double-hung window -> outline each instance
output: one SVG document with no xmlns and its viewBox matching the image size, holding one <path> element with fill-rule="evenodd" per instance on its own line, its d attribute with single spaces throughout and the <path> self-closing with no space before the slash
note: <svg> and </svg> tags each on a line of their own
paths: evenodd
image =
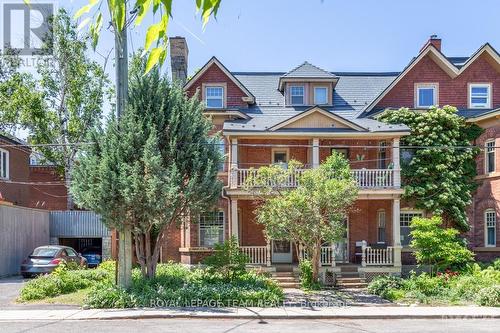
<svg viewBox="0 0 500 333">
<path fill-rule="evenodd" d="M 385 210 L 379 210 L 377 213 L 377 241 L 381 243 L 387 242 L 386 241 L 386 214 Z"/>
<path fill-rule="evenodd" d="M 423 216 L 422 212 L 414 211 L 402 211 L 400 214 L 400 229 L 401 245 L 405 246 L 409 246 L 411 242 L 411 241 L 410 230 L 411 232 L 410 226 L 412 219 L 416 217 L 421 217 Z"/>
<path fill-rule="evenodd" d="M 438 104 L 437 100 L 438 98 L 438 88 L 437 84 L 416 84 L 416 90 L 415 107 L 420 108 L 427 108 Z"/>
<path fill-rule="evenodd" d="M 292 105 L 304 105 L 305 103 L 304 104 L 305 91 L 304 86 L 291 86 L 290 89 L 290 101 Z"/>
<path fill-rule="evenodd" d="M 215 244 L 221 244 L 224 240 L 224 211 L 213 211 L 211 212 L 206 212 L 201 214 L 199 218 L 199 243 L 201 247 L 214 247 Z"/>
<path fill-rule="evenodd" d="M 0 150 L 0 178 L 4 179 L 8 179 L 9 177 L 9 153 L 7 150 L 1 149 Z"/>
<path fill-rule="evenodd" d="M 208 86 L 205 91 L 206 107 L 209 108 L 223 108 L 224 106 L 224 88 L 221 86 Z"/>
<path fill-rule="evenodd" d="M 386 169 L 387 165 L 387 142 L 383 141 L 379 143 L 378 158 L 377 162 L 379 170 L 380 169 Z"/>
<path fill-rule="evenodd" d="M 314 90 L 314 104 L 317 105 L 323 105 L 328 104 L 328 88 L 326 87 L 315 87 Z"/>
<path fill-rule="evenodd" d="M 495 140 L 491 140 L 486 142 L 485 147 L 485 171 L 486 173 L 490 173 L 495 171 Z"/>
<path fill-rule="evenodd" d="M 485 222 L 485 245 L 488 247 L 495 247 L 496 245 L 496 211 L 493 209 L 487 209 L 485 212 L 484 216 Z"/>
<path fill-rule="evenodd" d="M 491 84 L 469 84 L 469 108 L 491 108 Z"/>
</svg>

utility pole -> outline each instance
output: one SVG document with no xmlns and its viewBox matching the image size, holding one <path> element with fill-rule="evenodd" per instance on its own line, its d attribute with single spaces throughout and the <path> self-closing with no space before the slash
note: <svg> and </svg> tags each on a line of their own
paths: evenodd
<svg viewBox="0 0 500 333">
<path fill-rule="evenodd" d="M 121 30 L 116 26 L 114 27 L 115 33 L 115 56 L 116 78 L 116 116 L 118 120 L 126 110 L 128 97 L 128 61 L 127 38 L 127 22 Z M 132 270 L 132 236 L 130 226 L 125 225 L 119 233 L 118 267 L 117 270 L 117 285 L 124 288 L 128 288 L 131 284 Z M 126 8 L 124 13 L 127 13 Z M 125 0 L 125 7 L 127 3 Z"/>
</svg>

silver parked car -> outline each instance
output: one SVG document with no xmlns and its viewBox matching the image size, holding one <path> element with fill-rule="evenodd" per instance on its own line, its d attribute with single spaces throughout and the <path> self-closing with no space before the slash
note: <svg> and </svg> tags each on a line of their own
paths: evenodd
<svg viewBox="0 0 500 333">
<path fill-rule="evenodd" d="M 79 254 L 71 247 L 55 245 L 37 247 L 21 264 L 21 275 L 26 278 L 35 275 L 51 273 L 62 261 L 69 262 L 67 263 L 74 262 L 81 266 L 86 267 L 87 265 L 87 260 Z"/>
</svg>

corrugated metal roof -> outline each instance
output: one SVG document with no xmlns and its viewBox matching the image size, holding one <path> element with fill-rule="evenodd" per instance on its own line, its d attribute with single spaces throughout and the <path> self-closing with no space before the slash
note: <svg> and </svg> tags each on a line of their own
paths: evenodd
<svg viewBox="0 0 500 333">
<path fill-rule="evenodd" d="M 94 237 L 98 238 L 103 237 L 108 237 L 110 234 L 110 230 L 102 223 L 99 215 L 91 211 L 51 211 L 49 216 L 50 220 L 50 237 L 67 237 L 69 238 L 76 237 L 82 238 L 87 237 Z"/>
</svg>

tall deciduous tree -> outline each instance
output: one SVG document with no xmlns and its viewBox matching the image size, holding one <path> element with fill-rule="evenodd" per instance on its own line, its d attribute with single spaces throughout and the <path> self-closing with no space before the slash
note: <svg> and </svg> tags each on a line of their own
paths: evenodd
<svg viewBox="0 0 500 333">
<path fill-rule="evenodd" d="M 129 85 L 128 109 L 120 120 L 113 118 L 108 122 L 106 129 L 94 134 L 91 145 L 80 154 L 73 176 L 72 191 L 77 203 L 100 214 L 107 225 L 120 231 L 127 226 L 131 229 L 134 237 L 136 255 L 145 276 L 154 277 L 161 246 L 165 244 L 168 228 L 189 216 L 211 208 L 219 196 L 222 186 L 217 179 L 218 166 L 222 159 L 217 146 L 217 138 L 208 136 L 212 125 L 202 114 L 203 106 L 196 98 L 187 99 L 180 86 L 169 86 L 168 80 L 155 69 L 144 76 L 145 61 L 135 56 L 132 63 Z"/>
<path fill-rule="evenodd" d="M 42 61 L 37 69 L 38 75 L 37 80 L 23 74 L 16 74 L 10 81 L 16 84 L 8 95 L 6 91 L 3 95 L 11 96 L 5 103 L 7 108 L 0 110 L 0 119 L 7 124 L 12 124 L 28 131 L 30 144 L 45 144 L 37 148 L 48 161 L 58 166 L 63 174 L 68 188 L 71 181 L 71 173 L 76 153 L 79 148 L 79 143 L 84 140 L 90 130 L 101 122 L 104 97 L 107 90 L 109 81 L 101 65 L 86 56 L 88 37 L 78 35 L 75 26 L 65 11 L 61 9 L 56 16 L 52 18 L 52 25 L 53 33 L 48 36 L 51 40 L 46 40 L 47 44 L 52 45 L 53 51 L 50 61 Z M 71 197 L 68 193 L 67 209 L 72 209 L 74 204 Z"/>
<path fill-rule="evenodd" d="M 345 233 L 344 222 L 358 194 L 358 188 L 349 168 L 348 161 L 344 159 L 342 155 L 335 152 L 318 168 L 304 171 L 301 176 L 297 176 L 296 169 L 301 166 L 295 162 L 291 162 L 286 170 L 278 165 L 259 168 L 254 176 L 250 176 L 246 181 L 245 188 L 251 191 L 259 197 L 259 205 L 256 211 L 257 222 L 264 225 L 267 239 L 288 240 L 293 241 L 297 249 L 300 244 L 311 257 L 313 268 L 313 276 L 314 282 L 318 280 L 319 265 L 322 243 L 340 241 Z M 297 179 L 297 188 L 289 188 L 289 179 Z"/>
<path fill-rule="evenodd" d="M 455 224 L 462 232 L 469 229 L 466 210 L 471 201 L 472 194 L 476 187 L 474 179 L 476 172 L 475 158 L 479 149 L 467 148 L 481 133 L 481 129 L 475 125 L 467 124 L 464 118 L 457 115 L 457 109 L 448 105 L 442 108 L 434 107 L 425 112 L 415 112 L 405 108 L 397 110 L 387 110 L 378 119 L 382 121 L 394 124 L 404 124 L 411 128 L 411 134 L 403 138 L 401 142 L 410 158 L 403 158 L 402 165 L 402 174 L 404 179 L 405 197 L 410 200 L 414 200 L 417 208 L 426 210 L 442 217 L 446 224 Z"/>
</svg>

